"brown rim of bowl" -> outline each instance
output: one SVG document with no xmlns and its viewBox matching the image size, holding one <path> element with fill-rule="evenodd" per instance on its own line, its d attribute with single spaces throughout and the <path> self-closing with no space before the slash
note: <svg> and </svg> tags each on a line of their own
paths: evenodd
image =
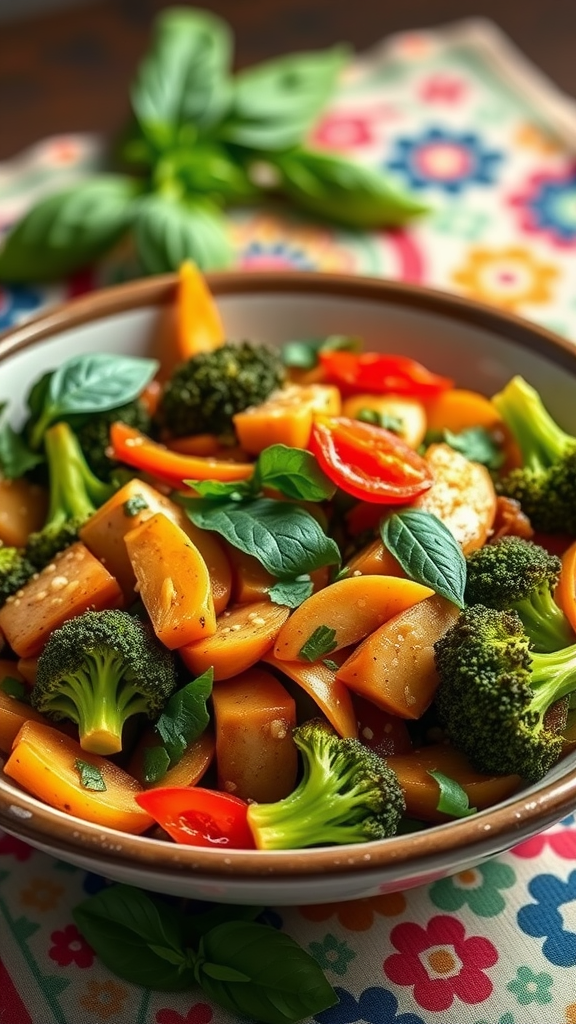
<svg viewBox="0 0 576 1024">
<path fill-rule="evenodd" d="M 273 852 L 203 849 L 117 832 L 58 812 L 19 790 L 16 798 L 0 787 L 0 826 L 31 842 L 80 856 L 96 855 L 104 871 L 105 865 L 138 866 L 151 871 L 193 871 L 212 876 L 231 875 L 244 878 L 279 877 L 380 871 L 386 867 L 401 866 L 403 878 L 413 871 L 416 877 L 428 858 L 436 861 L 451 852 L 480 857 L 507 848 L 570 813 L 576 804 L 576 764 L 564 777 L 541 786 L 537 792 L 519 792 L 515 797 L 473 816 L 412 834 L 366 844 Z M 576 351 L 567 340 L 511 314 L 443 292 L 412 285 L 354 276 L 292 272 L 229 273 L 208 274 L 209 288 L 218 296 L 267 292 L 322 294 L 408 306 L 496 332 L 510 341 L 546 356 L 576 375 Z M 173 300 L 178 276 L 171 274 L 105 289 L 57 306 L 0 336 L 0 359 L 63 331 L 111 315 L 143 307 L 167 304 Z"/>
</svg>

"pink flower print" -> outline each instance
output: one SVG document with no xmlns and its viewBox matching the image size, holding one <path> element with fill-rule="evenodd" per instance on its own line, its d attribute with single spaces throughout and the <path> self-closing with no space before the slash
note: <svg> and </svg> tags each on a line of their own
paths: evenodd
<svg viewBox="0 0 576 1024">
<path fill-rule="evenodd" d="M 81 969 L 91 967 L 94 961 L 94 952 L 81 935 L 75 925 L 70 924 L 62 930 L 54 931 L 50 937 L 53 944 L 49 951 L 49 957 L 61 966 L 68 966 L 73 963 Z"/>
<path fill-rule="evenodd" d="M 211 1024 L 213 1017 L 213 1012 L 210 1006 L 204 1003 L 196 1003 L 191 1007 L 186 1016 L 172 1009 L 162 1009 L 157 1012 L 156 1017 L 157 1024 Z"/>
<path fill-rule="evenodd" d="M 428 103 L 448 103 L 446 104 L 458 103 L 464 96 L 466 92 L 466 84 L 460 79 L 454 76 L 439 73 L 426 78 L 422 83 L 419 92 L 421 100 Z"/>
<path fill-rule="evenodd" d="M 384 963 L 384 970 L 389 979 L 398 985 L 413 986 L 414 999 L 422 1008 L 433 1011 L 448 1010 L 455 997 L 468 1004 L 480 1003 L 489 997 L 493 989 L 492 982 L 483 971 L 487 968 L 494 966 L 498 959 L 497 950 L 489 940 L 478 935 L 466 938 L 464 926 L 456 918 L 442 915 L 431 918 L 426 928 L 411 922 L 398 925 L 391 931 L 390 939 L 399 952 L 388 957 Z"/>
<path fill-rule="evenodd" d="M 311 139 L 312 144 L 318 147 L 345 152 L 361 146 L 368 145 L 374 141 L 374 135 L 371 118 L 357 114 L 341 112 L 342 113 L 334 113 L 323 118 L 314 130 Z"/>
<path fill-rule="evenodd" d="M 18 861 L 26 861 L 32 856 L 33 850 L 27 844 L 16 838 L 0 832 L 0 855 L 12 856 Z"/>
<path fill-rule="evenodd" d="M 551 830 L 534 837 L 516 846 L 511 852 L 515 856 L 526 859 L 538 858 L 545 849 L 550 849 L 558 856 L 567 860 L 576 860 L 576 829 L 572 828 Z"/>
</svg>

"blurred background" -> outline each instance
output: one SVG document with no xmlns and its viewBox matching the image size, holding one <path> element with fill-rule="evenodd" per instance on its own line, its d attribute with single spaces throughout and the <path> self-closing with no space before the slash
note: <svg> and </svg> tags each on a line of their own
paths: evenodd
<svg viewBox="0 0 576 1024">
<path fill-rule="evenodd" d="M 161 0 L 0 0 L 0 159 L 8 158 L 30 143 L 53 133 L 73 131 L 97 131 L 112 135 L 122 124 L 126 115 L 127 88 L 137 62 L 149 40 L 150 24 L 156 12 L 170 4 Z M 208 0 L 196 3 L 226 18 L 235 32 L 237 68 L 270 56 L 302 48 L 315 48 L 345 40 L 361 51 L 393 32 L 437 26 L 471 16 L 490 18 L 561 88 L 576 97 L 576 3 L 572 0 L 475 0 L 392 0 L 386 4 L 369 0 L 276 0 L 268 5 L 259 0 Z"/>
</svg>

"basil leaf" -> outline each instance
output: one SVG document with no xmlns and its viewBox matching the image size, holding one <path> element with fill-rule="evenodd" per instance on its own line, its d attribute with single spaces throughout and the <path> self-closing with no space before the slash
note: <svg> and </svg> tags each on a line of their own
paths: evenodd
<svg viewBox="0 0 576 1024">
<path fill-rule="evenodd" d="M 4 676 L 0 681 L 0 690 L 9 696 L 23 703 L 30 704 L 29 693 L 29 688 L 20 680 L 16 678 L 8 676 Z"/>
<path fill-rule="evenodd" d="M 22 436 L 15 431 L 9 424 L 5 423 L 0 426 L 0 469 L 3 477 L 7 479 L 16 479 L 22 476 L 44 461 L 44 456 L 32 451 Z"/>
<path fill-rule="evenodd" d="M 169 758 L 170 768 L 178 763 L 190 744 L 204 732 L 211 719 L 206 704 L 212 692 L 213 678 L 213 669 L 209 668 L 206 672 L 177 691 L 170 697 L 155 725 L 156 730 L 161 738 Z"/>
<path fill-rule="evenodd" d="M 101 772 L 97 767 L 90 763 L 80 759 L 76 759 L 74 765 L 79 774 L 81 785 L 86 789 L 94 791 L 106 791 L 107 787 L 104 780 Z"/>
<path fill-rule="evenodd" d="M 436 770 L 428 770 L 428 774 L 438 783 L 440 793 L 437 805 L 437 810 L 441 812 L 456 818 L 466 817 L 478 812 L 476 808 L 470 808 L 468 795 L 459 783 L 453 779 Z"/>
<path fill-rule="evenodd" d="M 252 181 L 246 169 L 221 145 L 200 142 L 192 147 L 188 146 L 181 146 L 163 155 L 155 170 L 155 179 L 159 184 L 171 182 L 183 187 L 185 194 L 202 193 L 212 196 L 222 203 L 236 203 L 254 200 L 260 196 L 260 190 Z"/>
<path fill-rule="evenodd" d="M 184 945 L 184 926 L 180 915 L 174 908 L 159 900 L 154 900 L 142 891 L 126 885 L 116 884 L 102 890 L 73 909 L 72 914 L 78 929 L 106 967 L 118 976 L 132 983 L 163 991 L 181 991 L 194 987 L 194 974 L 189 964 L 190 956 Z M 166 957 L 169 950 L 172 962 Z M 161 956 L 158 949 L 165 951 Z"/>
<path fill-rule="evenodd" d="M 300 148 L 274 156 L 274 163 L 281 176 L 280 188 L 295 204 L 314 214 L 351 228 L 364 229 L 401 225 L 415 215 L 426 212 L 426 207 L 392 185 L 381 173 L 334 155 Z"/>
<path fill-rule="evenodd" d="M 254 486 L 258 488 L 267 487 L 278 491 L 286 497 L 314 502 L 326 500 L 334 495 L 336 487 L 323 472 L 314 456 L 311 452 L 298 448 L 294 448 L 281 444 L 275 444 L 264 449 L 259 455 L 255 466 L 254 479 Z"/>
<path fill-rule="evenodd" d="M 229 102 L 231 86 L 228 75 L 230 61 L 231 35 L 226 23 L 207 11 L 172 8 L 160 15 L 155 22 L 152 47 L 140 65 L 131 93 L 132 107 L 144 135 L 158 150 L 180 141 L 194 142 L 198 127 L 206 128 L 221 118 Z"/>
<path fill-rule="evenodd" d="M 284 366 L 303 369 L 312 369 L 318 365 L 318 353 L 322 351 L 346 351 L 356 353 L 362 351 L 363 344 L 362 339 L 354 336 L 338 335 L 333 335 L 322 338 L 289 341 L 282 346 L 281 353 Z"/>
<path fill-rule="evenodd" d="M 322 51 L 294 54 L 265 62 L 241 72 L 235 78 L 231 115 L 218 132 L 221 138 L 240 146 L 263 150 L 282 150 L 297 144 L 310 129 L 322 111 L 335 89 L 339 75 L 349 56 L 345 47 L 335 47 Z"/>
<path fill-rule="evenodd" d="M 307 512 L 298 506 L 271 499 L 260 498 L 236 504 L 231 502 L 210 507 L 203 502 L 185 503 L 187 514 L 196 526 L 216 532 L 238 549 L 256 557 L 273 576 L 280 580 L 290 580 L 326 565 L 339 564 L 340 552 L 335 542 L 324 533 L 315 519 Z"/>
<path fill-rule="evenodd" d="M 179 200 L 170 196 L 158 194 L 152 194 L 143 198 L 139 206 L 134 228 L 135 243 L 139 259 L 146 273 L 155 274 L 176 271 L 185 260 L 191 259 L 203 270 L 224 268 L 231 263 L 231 248 L 226 229 L 226 223 L 218 207 L 204 196 Z"/>
<path fill-rule="evenodd" d="M 143 777 L 146 784 L 151 784 L 159 782 L 165 775 L 170 766 L 170 757 L 166 749 L 163 746 L 145 747 L 143 757 Z"/>
<path fill-rule="evenodd" d="M 499 470 L 505 461 L 505 453 L 489 431 L 482 427 L 472 427 L 455 434 L 446 428 L 442 432 L 442 440 L 469 460 L 481 463 L 491 470 Z"/>
<path fill-rule="evenodd" d="M 17 224 L 8 235 L 0 252 L 0 279 L 7 281 L 33 281 L 63 278 L 75 269 L 93 261 L 119 240 L 131 224 L 135 210 L 134 200 L 141 187 L 133 179 L 117 175 L 100 175 L 40 200 Z"/>
<path fill-rule="evenodd" d="M 185 920 L 187 942 L 196 944 L 203 935 L 217 926 L 234 920 L 245 921 L 253 921 L 265 912 L 263 906 L 237 905 L 218 905 L 214 904 L 207 910 L 201 913 L 187 914 Z"/>
<path fill-rule="evenodd" d="M 305 576 L 296 580 L 292 580 L 282 581 L 277 583 L 269 589 L 268 594 L 272 602 L 292 608 L 296 608 L 313 593 L 313 584 L 309 576 Z"/>
<path fill-rule="evenodd" d="M 397 559 L 410 578 L 430 588 L 460 608 L 464 608 L 464 593 L 466 581 L 466 560 L 459 545 L 447 527 L 433 514 L 416 510 L 406 510 L 392 515 L 381 524 L 380 531 L 383 543 Z"/>
<path fill-rule="evenodd" d="M 239 501 L 246 497 L 250 497 L 253 493 L 253 489 L 250 481 L 225 482 L 212 480 L 203 480 L 199 481 L 191 480 L 185 480 L 184 483 L 195 491 L 201 498 L 217 500 L 224 499 Z"/>
<path fill-rule="evenodd" d="M 44 390 L 44 406 L 31 431 L 32 445 L 38 448 L 45 430 L 51 423 L 79 414 L 94 414 L 114 409 L 135 399 L 155 374 L 159 364 L 156 360 L 103 353 L 95 353 L 73 358 L 65 362 L 47 378 L 47 384 Z"/>
<path fill-rule="evenodd" d="M 207 933 L 201 940 L 196 970 L 196 977 L 206 995 L 234 1015 L 239 1014 L 267 1024 L 288 1024 L 306 1019 L 337 1003 L 337 997 L 315 960 L 288 936 L 266 925 L 236 921 L 216 927 Z M 220 980 L 215 977 L 215 966 L 237 972 L 248 980 L 234 981 L 232 973 L 228 975 L 229 980 Z M 209 965 L 209 973 L 204 969 Z"/>
<path fill-rule="evenodd" d="M 319 659 L 323 654 L 327 654 L 337 648 L 336 635 L 336 629 L 324 625 L 317 627 L 303 645 L 299 652 L 299 658 L 313 662 Z"/>
</svg>

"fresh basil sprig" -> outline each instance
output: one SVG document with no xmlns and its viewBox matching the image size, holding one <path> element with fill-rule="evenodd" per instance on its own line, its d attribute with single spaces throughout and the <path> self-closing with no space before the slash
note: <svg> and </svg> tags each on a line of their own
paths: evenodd
<svg viewBox="0 0 576 1024">
<path fill-rule="evenodd" d="M 161 991 L 182 991 L 200 986 L 207 997 L 233 1014 L 270 1024 L 295 1024 L 337 1003 L 338 998 L 314 959 L 287 935 L 270 926 L 251 920 L 258 908 L 218 908 L 215 916 L 209 913 L 190 919 L 186 912 L 132 887 L 116 883 L 73 909 L 74 922 L 106 967 L 124 980 Z"/>
<path fill-rule="evenodd" d="M 238 503 L 233 502 L 211 503 L 198 500 L 185 503 L 186 510 L 192 522 L 200 528 L 213 531 L 224 537 L 230 544 L 247 554 L 255 556 L 274 577 L 280 581 L 291 580 L 327 565 L 340 564 L 340 554 L 337 544 L 327 536 L 312 515 L 299 506 L 268 498 L 259 498 Z"/>
<path fill-rule="evenodd" d="M 332 498 L 337 488 L 323 472 L 313 454 L 305 450 L 276 443 L 264 449 L 259 455 L 255 463 L 253 475 L 246 481 L 228 483 L 217 481 L 186 481 L 201 498 L 217 500 L 228 499 L 239 501 L 244 498 L 257 497 L 266 489 L 277 491 L 285 497 L 300 501 L 319 502 Z"/>
<path fill-rule="evenodd" d="M 439 789 L 439 796 L 436 810 L 456 818 L 462 818 L 477 813 L 477 808 L 470 808 L 468 795 L 460 784 L 452 778 L 437 770 L 429 770 L 428 774 L 437 782 Z"/>
<path fill-rule="evenodd" d="M 211 719 L 206 704 L 212 692 L 213 676 L 213 669 L 211 668 L 174 693 L 169 699 L 155 725 L 155 729 L 163 743 L 163 747 L 151 747 L 144 751 L 144 775 L 146 783 L 157 782 L 162 778 L 168 769 L 173 767 L 180 761 L 186 750 L 205 730 Z"/>
<path fill-rule="evenodd" d="M 138 69 L 131 90 L 131 118 L 116 157 L 123 173 L 102 173 L 40 200 L 9 233 L 0 256 L 0 280 L 22 281 L 61 278 L 77 268 L 92 263 L 130 234 L 143 273 L 176 270 L 184 259 L 193 258 L 202 270 L 220 268 L 231 261 L 232 252 L 222 212 L 230 203 L 265 202 L 279 194 L 307 212 L 357 228 L 400 224 L 425 209 L 420 203 L 390 186 L 380 172 L 366 169 L 339 157 L 306 149 L 303 142 L 335 91 L 348 52 L 343 46 L 280 57 L 232 75 L 232 35 L 227 23 L 209 12 L 185 7 L 166 8 L 155 21 L 151 44 Z"/>
<path fill-rule="evenodd" d="M 464 608 L 464 593 L 466 581 L 466 561 L 460 547 L 450 531 L 434 514 L 423 511 L 407 509 L 393 514 L 381 523 L 380 532 L 384 545 L 394 555 L 410 578 L 430 588 L 460 608 Z"/>
<path fill-rule="evenodd" d="M 96 353 L 70 358 L 53 372 L 43 376 L 32 389 L 28 397 L 28 405 L 33 414 L 34 421 L 30 429 L 31 448 L 38 448 L 46 429 L 55 422 L 79 415 L 91 415 L 111 410 L 134 400 L 139 395 L 155 374 L 159 365 L 157 360 L 104 353 Z"/>
</svg>

